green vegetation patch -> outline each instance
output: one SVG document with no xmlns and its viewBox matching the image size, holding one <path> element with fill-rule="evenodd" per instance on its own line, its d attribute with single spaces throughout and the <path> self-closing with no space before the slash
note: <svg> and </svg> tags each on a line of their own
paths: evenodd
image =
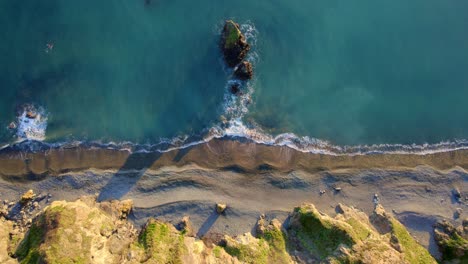
<svg viewBox="0 0 468 264">
<path fill-rule="evenodd" d="M 359 240 L 364 240 L 368 238 L 371 234 L 371 231 L 364 225 L 360 222 L 354 218 L 350 218 L 345 221 L 352 227 L 352 229 L 356 236 Z"/>
<path fill-rule="evenodd" d="M 442 246 L 442 252 L 443 259 L 448 261 L 457 259 L 460 260 L 460 263 L 468 263 L 468 241 L 455 232 L 448 240 L 445 240 Z M 463 255 L 461 258 L 458 256 Z"/>
<path fill-rule="evenodd" d="M 21 242 L 18 247 L 15 253 L 21 263 L 38 263 L 43 258 L 39 251 L 39 245 L 43 242 L 44 238 L 44 217 L 40 216 L 31 226 L 28 232 L 25 237 Z"/>
<path fill-rule="evenodd" d="M 299 219 L 301 226 L 296 230 L 296 234 L 300 241 L 303 247 L 309 250 L 313 255 L 318 256 L 323 259 L 332 254 L 337 249 L 339 245 L 343 244 L 350 247 L 358 240 L 349 228 L 339 225 L 331 220 L 324 219 L 315 208 L 301 208 L 295 208 L 295 212 L 299 215 Z"/>
<path fill-rule="evenodd" d="M 182 263 L 181 257 L 187 250 L 184 241 L 184 236 L 178 231 L 171 227 L 167 224 L 151 219 L 141 233 L 138 239 L 139 245 L 143 247 L 148 257 L 153 260 L 159 263 Z"/>
<path fill-rule="evenodd" d="M 404 254 L 406 260 L 410 263 L 436 263 L 435 259 L 432 257 L 426 249 L 416 242 L 403 225 L 396 220 L 395 219 L 391 219 L 392 228 L 392 232 L 397 238 L 402 247 Z"/>
<path fill-rule="evenodd" d="M 224 250 L 230 255 L 236 257 L 241 261 L 248 263 L 263 264 L 269 263 L 268 260 L 269 248 L 267 242 L 263 239 L 259 239 L 256 245 L 254 244 L 229 243 Z"/>
<path fill-rule="evenodd" d="M 236 24 L 232 21 L 228 21 L 227 23 L 226 21 L 225 34 L 225 48 L 228 49 L 235 47 L 235 46 L 240 38 L 241 38 L 241 33 Z"/>
<path fill-rule="evenodd" d="M 290 255 L 288 254 L 286 241 L 287 241 L 285 234 L 281 230 L 277 229 L 266 229 L 262 237 L 270 246 L 269 258 L 276 263 L 290 263 L 291 261 Z"/>
</svg>

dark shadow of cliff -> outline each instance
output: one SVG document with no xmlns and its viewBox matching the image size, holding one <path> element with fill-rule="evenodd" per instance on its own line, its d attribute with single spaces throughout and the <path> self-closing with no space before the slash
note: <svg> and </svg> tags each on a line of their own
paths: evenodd
<svg viewBox="0 0 468 264">
<path fill-rule="evenodd" d="M 113 176 L 106 185 L 102 188 L 98 197 L 97 200 L 98 202 L 106 200 L 119 199 L 128 193 L 145 173 L 148 168 L 149 168 L 161 157 L 162 153 L 158 152 L 152 153 L 132 153 L 127 159 L 124 165 Z"/>
</svg>

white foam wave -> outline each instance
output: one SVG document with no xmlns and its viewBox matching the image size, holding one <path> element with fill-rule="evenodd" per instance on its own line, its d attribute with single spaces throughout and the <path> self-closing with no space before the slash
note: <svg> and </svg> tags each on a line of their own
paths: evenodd
<svg viewBox="0 0 468 264">
<path fill-rule="evenodd" d="M 47 127 L 47 116 L 43 108 L 34 109 L 30 109 L 26 108 L 17 118 L 17 130 L 16 134 L 19 139 L 25 139 L 41 141 L 45 140 L 45 135 Z M 28 111 L 36 116 L 34 118 L 28 117 Z"/>
</svg>

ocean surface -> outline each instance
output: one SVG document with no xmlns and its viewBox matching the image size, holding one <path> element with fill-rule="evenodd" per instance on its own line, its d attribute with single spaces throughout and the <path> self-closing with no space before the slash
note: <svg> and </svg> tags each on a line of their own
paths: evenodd
<svg viewBox="0 0 468 264">
<path fill-rule="evenodd" d="M 435 143 L 468 139 L 468 33 L 468 1 L 412 0 L 313 1 L 257 0 L 218 1 L 160 0 L 68 1 L 4 0 L 0 4 L 0 146 L 26 138 L 38 139 L 53 143 L 73 140 L 109 142 L 131 142 L 141 144 L 156 144 L 163 139 L 194 137 L 204 138 L 209 133 L 260 138 L 271 137 L 298 138 L 316 142 L 328 141 L 330 145 L 409 144 Z M 254 63 L 255 75 L 241 98 L 232 97 L 227 90 L 232 71 L 224 65 L 218 46 L 221 28 L 225 19 L 236 19 L 253 47 L 248 59 Z M 35 107 L 40 116 L 36 123 L 24 118 L 24 107 Z M 17 129 L 7 129 L 11 122 L 16 122 Z"/>
</svg>

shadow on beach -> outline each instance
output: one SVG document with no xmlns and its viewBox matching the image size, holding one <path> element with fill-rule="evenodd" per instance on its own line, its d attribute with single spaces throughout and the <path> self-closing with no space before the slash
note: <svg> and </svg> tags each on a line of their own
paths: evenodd
<svg viewBox="0 0 468 264">
<path fill-rule="evenodd" d="M 152 153 L 132 153 L 127 159 L 124 165 L 113 176 L 105 186 L 101 190 L 97 200 L 100 201 L 116 199 L 120 199 L 129 192 L 138 181 L 144 174 L 148 168 L 152 166 L 161 156 L 162 154 L 158 152 Z"/>
</svg>

